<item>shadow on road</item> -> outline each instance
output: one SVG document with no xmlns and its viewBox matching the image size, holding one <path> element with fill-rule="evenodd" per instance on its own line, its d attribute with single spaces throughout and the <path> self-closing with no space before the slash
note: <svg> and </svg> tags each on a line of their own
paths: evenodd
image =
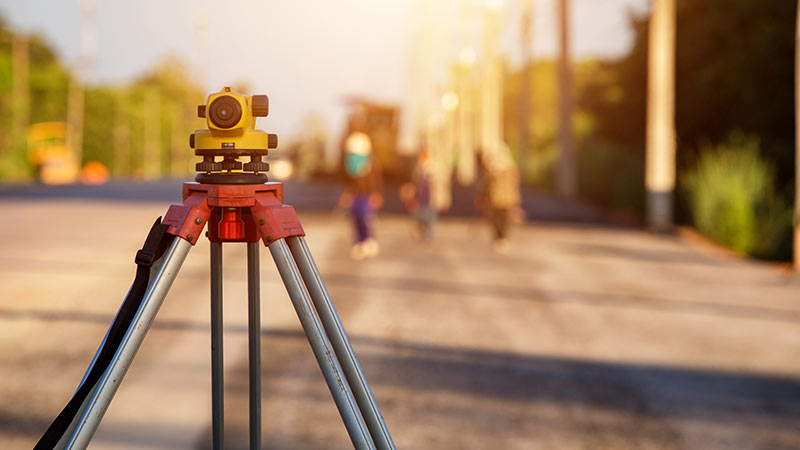
<svg viewBox="0 0 800 450">
<path fill-rule="evenodd" d="M 396 435 L 423 427 L 435 427 L 441 434 L 460 433 L 463 426 L 480 429 L 480 437 L 502 432 L 510 424 L 525 422 L 529 425 L 513 431 L 517 436 L 535 441 L 538 428 L 592 429 L 591 433 L 615 434 L 632 442 L 664 442 L 664 423 L 655 428 L 651 422 L 690 421 L 715 427 L 718 432 L 706 442 L 695 442 L 694 448 L 724 448 L 735 440 L 745 448 L 784 448 L 781 442 L 800 441 L 800 380 L 777 376 L 685 367 L 670 367 L 622 362 L 585 360 L 446 347 L 358 336 L 351 339 L 389 424 Z M 331 422 L 331 429 L 341 428 L 342 448 L 348 448 L 347 440 L 303 334 L 298 330 L 266 329 L 262 332 L 264 397 L 266 406 L 264 438 L 265 448 L 284 449 L 340 448 L 326 441 L 332 437 L 304 428 L 302 420 L 310 424 Z M 247 361 L 241 361 L 226 373 L 230 413 L 228 417 L 228 448 L 247 448 Z M 112 435 L 134 447 L 170 443 L 172 434 L 190 432 L 165 423 L 151 424 L 146 433 L 134 431 L 143 421 Z M 47 425 L 49 418 L 15 416 L 0 408 L 0 432 L 36 435 Z M 0 318 L 7 319 L 62 320 L 108 322 L 109 316 L 83 314 L 0 311 Z M 208 324 L 185 321 L 156 320 L 154 330 L 184 330 L 208 333 Z M 542 412 L 554 407 L 573 410 L 573 419 L 561 417 L 556 424 Z M 208 448 L 209 429 L 198 438 L 198 448 Z M 299 409 L 303 415 L 276 418 L 288 409 Z M 294 432 L 273 422 L 282 420 L 294 421 Z M 246 327 L 227 327 L 227 332 L 246 334 Z M 609 422 L 604 417 L 610 413 L 622 419 Z"/>
<path fill-rule="evenodd" d="M 568 250 L 579 255 L 593 255 L 647 262 L 652 262 L 678 264 L 691 264 L 717 266 L 722 266 L 730 264 L 726 261 L 701 252 L 678 251 L 662 249 L 628 248 L 612 245 L 582 243 L 580 244 L 572 244 L 567 247 Z"/>
<path fill-rule="evenodd" d="M 630 443 L 655 443 L 657 448 L 672 448 L 668 422 L 688 421 L 717 430 L 702 437 L 689 448 L 730 448 L 734 443 L 741 448 L 788 448 L 800 438 L 796 424 L 800 416 L 800 380 L 774 376 L 701 369 L 573 359 L 443 347 L 356 336 L 352 342 L 396 440 L 401 441 L 404 432 L 416 432 L 425 426 L 442 436 L 461 436 L 476 432 L 475 440 L 509 433 L 536 443 L 536 430 L 559 430 L 568 434 L 592 434 L 581 438 L 596 443 L 598 436 L 610 435 Z M 266 330 L 262 345 L 265 371 L 265 402 L 278 403 L 277 414 L 290 404 L 304 412 L 296 420 L 342 428 L 304 338 L 300 331 Z M 280 427 L 265 425 L 264 446 L 273 449 L 348 448 L 344 432 L 332 443 L 331 438 L 308 429 L 297 435 Z M 236 393 L 227 431 L 229 447 L 247 449 L 247 366 L 244 360 L 228 375 Z M 544 412 L 554 407 L 573 411 L 572 419 L 563 417 L 555 421 Z M 463 448 L 455 441 L 445 444 L 416 443 L 413 448 Z M 289 385 L 303 379 L 303 385 L 289 395 L 277 392 L 277 387 Z M 209 448 L 210 432 L 198 440 L 198 448 Z M 609 422 L 607 415 L 620 418 Z M 471 448 L 489 448 L 478 444 Z M 733 437 L 744 432 L 744 437 Z"/>
</svg>

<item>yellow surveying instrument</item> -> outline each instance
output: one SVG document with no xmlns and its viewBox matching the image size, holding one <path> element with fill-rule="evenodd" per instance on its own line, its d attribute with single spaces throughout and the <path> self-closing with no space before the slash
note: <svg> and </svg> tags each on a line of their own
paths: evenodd
<svg viewBox="0 0 800 450">
<path fill-rule="evenodd" d="M 267 178 L 263 172 L 268 171 L 269 165 L 262 160 L 270 148 L 276 148 L 278 143 L 277 135 L 269 134 L 255 128 L 256 117 L 266 117 L 269 112 L 269 104 L 267 95 L 256 95 L 249 97 L 233 91 L 227 86 L 219 92 L 210 95 L 206 104 L 198 106 L 198 116 L 206 119 L 208 129 L 198 130 L 190 136 L 190 147 L 195 149 L 195 154 L 204 158 L 202 162 L 197 163 L 196 168 L 198 172 L 205 172 L 196 176 L 196 181 L 217 184 L 247 184 L 256 182 L 265 182 Z M 238 157 L 250 157 L 249 162 L 239 162 Z"/>
<path fill-rule="evenodd" d="M 247 250 L 250 450 L 261 449 L 261 343 L 259 264 L 259 240 L 268 247 L 355 449 L 394 450 L 394 444 L 304 238 L 305 233 L 292 206 L 283 204 L 284 192 L 282 183 L 267 182 L 268 164 L 262 160 L 271 148 L 277 147 L 277 136 L 255 129 L 255 119 L 269 114 L 268 97 L 263 95 L 245 96 L 226 87 L 208 97 L 206 104 L 198 106 L 198 116 L 206 119 L 207 129 L 195 131 L 190 137 L 190 146 L 203 160 L 197 163 L 195 182 L 183 183 L 183 203 L 171 205 L 162 219 L 157 219 L 136 257 L 136 276 L 132 285 L 76 392 L 36 445 L 36 449 L 85 449 L 90 442 L 135 356 L 188 253 L 208 224 L 206 235 L 210 242 L 212 429 L 212 449 L 224 449 L 223 381 L 222 243 L 246 242 Z"/>
</svg>

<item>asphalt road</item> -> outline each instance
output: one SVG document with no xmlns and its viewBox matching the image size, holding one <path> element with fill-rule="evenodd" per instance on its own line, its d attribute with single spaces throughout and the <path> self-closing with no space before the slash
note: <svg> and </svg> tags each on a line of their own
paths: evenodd
<svg viewBox="0 0 800 450">
<path fill-rule="evenodd" d="M 799 449 L 800 443 L 800 284 L 771 266 L 720 256 L 676 238 L 605 226 L 532 222 L 515 230 L 509 255 L 493 254 L 485 225 L 473 219 L 449 218 L 441 221 L 437 241 L 428 245 L 411 240 L 405 217 L 385 214 L 379 224 L 382 254 L 372 261 L 353 261 L 347 256 L 350 236 L 344 214 L 301 210 L 309 242 L 399 449 Z M 0 356 L 0 449 L 29 449 L 75 389 L 134 275 L 133 257 L 154 218 L 166 211 L 166 202 L 100 198 L 0 195 Z M 208 244 L 202 240 L 189 256 L 90 448 L 97 449 L 210 449 Z M 267 250 L 262 250 L 263 448 L 278 449 L 348 449 L 350 443 Z M 225 247 L 226 448 L 247 448 L 247 374 L 245 248 L 240 243 Z"/>
</svg>

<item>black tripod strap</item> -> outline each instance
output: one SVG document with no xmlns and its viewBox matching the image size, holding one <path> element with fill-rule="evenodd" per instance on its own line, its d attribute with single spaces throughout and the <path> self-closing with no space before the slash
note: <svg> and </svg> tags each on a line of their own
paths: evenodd
<svg viewBox="0 0 800 450">
<path fill-rule="evenodd" d="M 107 333 L 105 340 L 85 378 L 73 396 L 42 436 L 33 450 L 50 450 L 54 448 L 69 428 L 87 397 L 100 379 L 110 363 L 139 308 L 150 281 L 150 273 L 153 263 L 161 258 L 174 237 L 166 233 L 168 226 L 161 223 L 160 216 L 155 222 L 150 231 L 141 250 L 137 252 L 135 259 L 137 266 L 136 275 L 131 287 Z"/>
</svg>

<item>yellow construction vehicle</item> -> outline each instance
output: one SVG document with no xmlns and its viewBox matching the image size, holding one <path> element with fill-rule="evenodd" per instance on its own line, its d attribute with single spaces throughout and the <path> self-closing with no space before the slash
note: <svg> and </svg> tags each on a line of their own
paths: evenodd
<svg viewBox="0 0 800 450">
<path fill-rule="evenodd" d="M 37 180 L 45 184 L 67 184 L 76 182 L 79 175 L 80 167 L 74 152 L 66 144 L 67 130 L 67 124 L 63 122 L 45 122 L 30 125 L 28 135 L 28 158 L 35 168 L 35 175 Z"/>
</svg>

